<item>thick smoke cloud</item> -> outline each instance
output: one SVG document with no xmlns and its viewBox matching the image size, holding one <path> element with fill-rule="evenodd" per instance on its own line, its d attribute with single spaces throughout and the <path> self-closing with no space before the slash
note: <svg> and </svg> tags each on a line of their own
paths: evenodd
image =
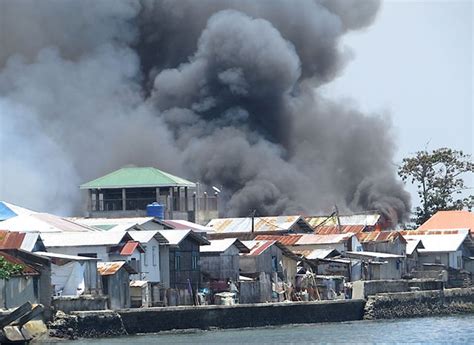
<svg viewBox="0 0 474 345">
<path fill-rule="evenodd" d="M 0 152 L 4 158 L 0 171 L 0 198 L 42 210 L 65 213 L 78 212 L 81 206 L 77 185 L 126 164 L 153 165 L 205 184 L 222 186 L 227 215 L 246 215 L 254 208 L 261 214 L 318 213 L 331 211 L 335 204 L 343 211 L 379 210 L 395 222 L 406 217 L 410 205 L 408 195 L 395 177 L 392 162 L 394 147 L 389 118 L 373 115 L 366 115 L 353 108 L 327 100 L 318 93 L 319 88 L 336 77 L 348 61 L 338 42 L 344 34 L 371 25 L 380 4 L 376 1 L 216 1 L 21 1 L 5 0 L 0 3 Z"/>
</svg>

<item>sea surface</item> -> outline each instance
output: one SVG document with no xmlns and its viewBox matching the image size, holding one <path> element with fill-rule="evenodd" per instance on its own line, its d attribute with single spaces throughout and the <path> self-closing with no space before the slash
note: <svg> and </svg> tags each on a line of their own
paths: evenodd
<svg viewBox="0 0 474 345">
<path fill-rule="evenodd" d="M 238 344 L 242 345 L 253 344 L 293 344 L 336 343 L 417 343 L 474 344 L 474 314 L 467 315 L 406 319 L 367 321 L 359 321 L 336 323 L 325 323 L 245 329 L 198 331 L 175 333 L 171 332 L 98 339 L 83 339 L 65 342 L 71 345 L 120 344 L 203 344 L 207 345 L 216 344 Z M 58 342 L 43 342 L 40 344 L 58 344 Z"/>
</svg>

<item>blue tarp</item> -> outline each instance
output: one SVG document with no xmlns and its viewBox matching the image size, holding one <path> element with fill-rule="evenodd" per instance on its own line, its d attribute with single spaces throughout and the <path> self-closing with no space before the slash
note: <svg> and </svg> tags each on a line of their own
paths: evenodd
<svg viewBox="0 0 474 345">
<path fill-rule="evenodd" d="M 6 220 L 13 217 L 17 216 L 17 214 L 13 211 L 4 203 L 0 201 L 0 221 Z"/>
</svg>

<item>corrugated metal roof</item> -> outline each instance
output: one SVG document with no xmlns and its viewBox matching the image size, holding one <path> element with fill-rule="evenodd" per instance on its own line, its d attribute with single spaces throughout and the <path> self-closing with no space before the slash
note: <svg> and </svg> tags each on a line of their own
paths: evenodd
<svg viewBox="0 0 474 345">
<path fill-rule="evenodd" d="M 422 241 L 424 248 L 419 250 L 420 253 L 427 252 L 448 252 L 457 251 L 468 237 L 469 235 L 469 229 L 453 229 L 451 230 L 425 230 L 403 231 L 399 231 L 407 241 L 411 239 L 419 239 Z"/>
<path fill-rule="evenodd" d="M 300 245 L 323 244 L 335 244 L 344 242 L 350 239 L 355 234 L 351 233 L 346 233 L 342 234 L 331 234 L 327 235 L 311 234 L 306 234 L 302 235 L 301 239 L 295 245 Z"/>
<path fill-rule="evenodd" d="M 45 213 L 34 213 L 30 214 L 24 214 L 16 216 L 1 222 L 1 227 L 6 230 L 21 232 L 38 232 L 42 233 L 63 232 L 82 232 L 97 231 L 97 229 L 76 223 L 68 219 Z"/>
<path fill-rule="evenodd" d="M 429 219 L 418 228 L 418 230 L 429 230 L 452 229 L 469 229 L 474 233 L 474 213 L 467 211 L 438 211 Z"/>
<path fill-rule="evenodd" d="M 398 239 L 399 240 L 403 243 L 406 243 L 406 241 L 401 234 L 396 231 L 373 231 L 371 232 L 359 233 L 358 232 L 357 237 L 360 243 L 375 242 L 392 242 Z"/>
<path fill-rule="evenodd" d="M 200 232 L 206 232 L 213 231 L 215 230 L 211 227 L 205 226 L 185 220 L 158 220 L 159 223 L 162 223 L 169 227 L 173 229 L 189 229 Z"/>
<path fill-rule="evenodd" d="M 120 251 L 120 255 L 124 256 L 128 256 L 132 255 L 139 245 L 139 242 L 135 241 L 128 241 L 128 242 L 124 244 Z"/>
<path fill-rule="evenodd" d="M 353 215 L 343 215 L 339 216 L 339 221 L 342 226 L 349 225 L 375 226 L 380 218 L 380 214 L 355 214 Z M 312 216 L 310 217 L 305 217 L 306 221 L 314 228 L 319 225 L 323 224 L 329 226 L 338 225 L 337 216 Z"/>
<path fill-rule="evenodd" d="M 318 259 L 324 259 L 329 257 L 338 255 L 340 253 L 335 249 L 322 249 L 304 250 L 292 249 L 292 251 L 296 254 L 301 255 L 307 259 L 313 260 Z"/>
<path fill-rule="evenodd" d="M 117 261 L 115 262 L 98 262 L 97 265 L 97 269 L 100 275 L 103 276 L 113 275 L 117 273 L 122 267 L 127 270 L 128 274 L 136 274 L 137 272 L 129 265 L 124 261 Z"/>
<path fill-rule="evenodd" d="M 153 217 L 139 217 L 117 218 L 93 218 L 73 217 L 67 218 L 72 221 L 86 226 L 93 227 L 100 229 L 100 230 L 125 231 L 137 225 L 142 225 L 154 219 Z"/>
<path fill-rule="evenodd" d="M 1 230 L 0 233 L 0 249 L 20 249 L 22 245 L 23 241 L 25 237 L 25 233 L 16 232 L 12 232 Z"/>
<path fill-rule="evenodd" d="M 250 252 L 246 254 L 242 254 L 244 255 L 255 256 L 261 255 L 263 253 L 274 244 L 278 242 L 275 241 L 261 240 L 259 241 L 243 241 L 244 245 L 249 248 L 250 248 Z"/>
<path fill-rule="evenodd" d="M 77 246 L 118 245 L 124 240 L 132 239 L 131 238 L 126 231 L 121 231 L 103 232 L 98 231 L 94 232 L 89 232 L 85 233 L 79 232 L 67 233 L 69 232 L 53 233 L 43 233 L 41 236 L 46 247 L 62 247 Z"/>
<path fill-rule="evenodd" d="M 257 235 L 255 238 L 256 241 L 263 240 L 276 241 L 284 245 L 286 245 L 291 246 L 296 244 L 301 237 L 302 235 L 296 234 L 298 235 L 289 235 L 285 236 L 273 235 Z"/>
<path fill-rule="evenodd" d="M 306 223 L 302 217 L 297 215 L 298 216 L 285 216 L 263 217 L 254 217 L 254 229 L 256 232 L 261 231 L 289 231 L 293 229 L 297 223 L 299 227 L 301 227 L 306 231 L 311 231 L 311 227 Z M 222 218 L 212 219 L 206 226 L 211 228 L 216 232 L 250 232 L 252 229 L 252 217 L 246 217 L 244 218 Z"/>
<path fill-rule="evenodd" d="M 163 237 L 167 240 L 170 245 L 174 245 L 175 246 L 180 244 L 182 240 L 188 236 L 191 236 L 202 245 L 210 245 L 209 241 L 195 232 L 191 230 L 187 229 L 189 230 L 158 230 Z"/>
<path fill-rule="evenodd" d="M 241 253 L 249 253 L 250 249 L 245 246 L 239 239 L 235 238 L 227 238 L 229 239 L 212 240 L 210 241 L 210 245 L 206 246 L 200 247 L 200 252 L 205 253 L 220 253 L 224 252 L 228 249 L 233 245 L 234 245 L 238 248 Z"/>
<path fill-rule="evenodd" d="M 152 167 L 125 167 L 86 183 L 80 186 L 81 189 L 114 188 L 154 187 L 166 187 L 170 186 L 189 187 L 195 187 L 195 183 L 173 175 Z"/>
<path fill-rule="evenodd" d="M 315 232 L 316 234 L 325 235 L 333 234 L 346 233 L 359 233 L 363 232 L 366 228 L 366 226 L 364 225 L 348 225 L 342 226 L 342 224 L 339 230 L 339 226 L 335 225 L 327 225 L 329 226 L 323 225 L 325 226 L 319 226 L 315 228 Z"/>
<path fill-rule="evenodd" d="M 40 275 L 40 273 L 21 259 L 9 254 L 4 252 L 0 252 L 0 256 L 5 258 L 5 260 L 9 262 L 9 263 L 21 265 L 23 266 L 23 269 L 21 275 L 35 276 Z"/>
<path fill-rule="evenodd" d="M 21 215 L 28 215 L 36 213 L 35 211 L 25 208 L 3 201 L 0 201 L 0 203 L 1 207 L 5 208 L 5 211 L 7 212 L 6 216 L 8 217 L 3 217 L 3 219 L 0 218 L 0 220 L 5 220 L 11 218 L 9 215 L 13 214 L 12 213 L 16 216 Z M 10 210 L 11 211 L 7 211 L 6 209 Z"/>
</svg>

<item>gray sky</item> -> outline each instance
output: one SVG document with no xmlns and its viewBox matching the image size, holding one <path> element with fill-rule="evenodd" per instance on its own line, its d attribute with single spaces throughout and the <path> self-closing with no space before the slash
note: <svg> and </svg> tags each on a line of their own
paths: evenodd
<svg viewBox="0 0 474 345">
<path fill-rule="evenodd" d="M 353 99 L 363 111 L 390 114 L 394 125 L 398 148 L 396 158 L 398 162 L 409 154 L 423 149 L 427 146 L 429 150 L 441 147 L 450 147 L 470 153 L 474 153 L 473 92 L 473 27 L 474 7 L 472 1 L 385 1 L 374 24 L 364 32 L 349 34 L 344 40 L 343 44 L 351 48 L 354 53 L 354 59 L 348 65 L 341 76 L 325 90 L 328 96 Z M 472 188 L 474 178 L 467 181 Z"/>
</svg>

